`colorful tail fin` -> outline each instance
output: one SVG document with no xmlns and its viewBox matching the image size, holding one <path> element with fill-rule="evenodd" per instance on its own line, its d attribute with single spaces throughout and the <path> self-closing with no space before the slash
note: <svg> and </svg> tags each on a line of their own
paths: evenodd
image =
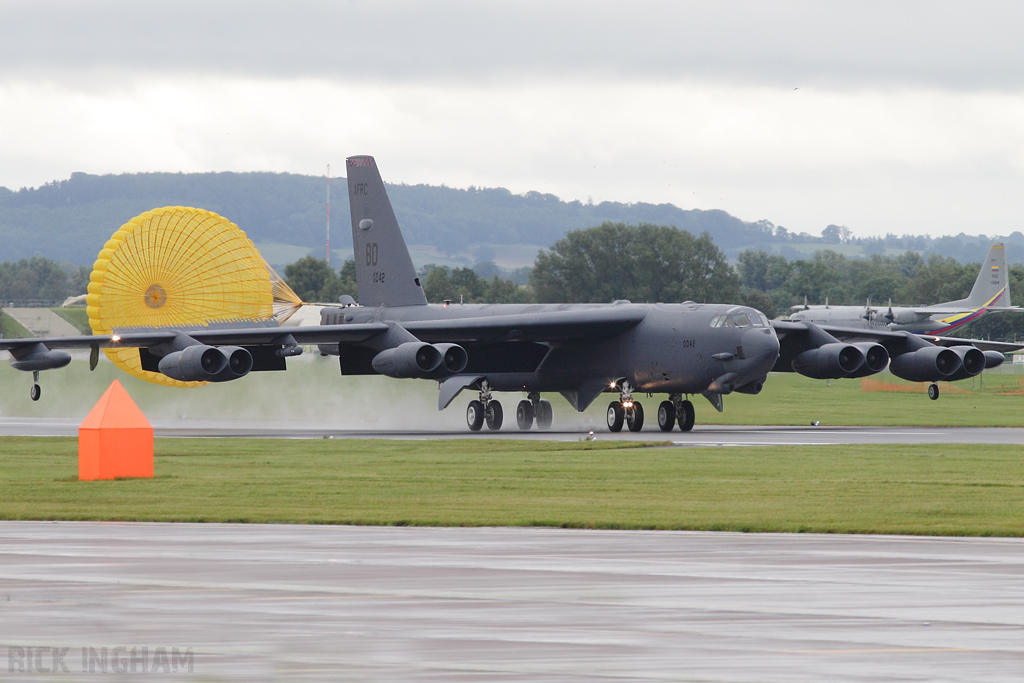
<svg viewBox="0 0 1024 683">
<path fill-rule="evenodd" d="M 938 304 L 937 308 L 960 308 L 966 310 L 973 310 L 983 308 L 1003 308 L 1011 306 L 1005 250 L 1003 243 L 998 243 L 991 246 L 986 258 L 982 263 L 980 271 L 969 296 L 962 300 Z"/>
<path fill-rule="evenodd" d="M 396 306 L 425 305 L 427 302 L 374 159 L 370 156 L 355 156 L 347 159 L 347 172 L 358 295 L 359 302 L 366 306 Z"/>
</svg>

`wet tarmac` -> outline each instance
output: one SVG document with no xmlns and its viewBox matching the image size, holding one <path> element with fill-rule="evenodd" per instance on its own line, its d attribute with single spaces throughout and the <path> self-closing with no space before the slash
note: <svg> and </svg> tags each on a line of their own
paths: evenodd
<svg viewBox="0 0 1024 683">
<path fill-rule="evenodd" d="M 467 528 L 452 529 L 257 525 L 54 522 L 0 522 L 0 654 L 7 654 L 5 680 L 51 680 L 35 671 L 53 666 L 55 651 L 69 672 L 53 679 L 88 675 L 88 680 L 138 680 L 155 669 L 165 681 L 172 662 L 183 680 L 496 681 L 1019 681 L 1024 667 L 1024 540 L 1014 539 Z M 133 650 L 136 675 L 118 673 L 131 665 Z"/>
<path fill-rule="evenodd" d="M 860 444 L 938 444 L 955 443 L 1024 444 L 1024 428 L 964 427 L 900 427 L 798 426 L 697 425 L 691 432 L 662 432 L 654 425 L 636 433 L 625 431 L 614 434 L 597 425 L 591 427 L 594 437 L 601 440 L 669 441 L 680 446 L 807 445 Z M 495 432 L 485 429 L 476 433 L 465 430 L 417 430 L 349 429 L 338 423 L 319 422 L 222 421 L 189 419 L 152 421 L 156 437 L 245 437 L 268 438 L 384 438 L 399 439 L 488 438 L 561 440 L 578 440 L 589 436 L 589 429 L 539 431 L 535 429 L 523 433 L 510 424 Z M 0 436 L 77 436 L 80 419 L 0 417 Z"/>
</svg>

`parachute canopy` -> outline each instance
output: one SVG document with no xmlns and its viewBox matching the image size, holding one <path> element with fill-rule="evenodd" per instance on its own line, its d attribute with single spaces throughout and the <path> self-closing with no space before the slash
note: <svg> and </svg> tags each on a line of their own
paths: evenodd
<svg viewBox="0 0 1024 683">
<path fill-rule="evenodd" d="M 262 257 L 252 242 L 239 227 L 213 212 L 189 207 L 165 207 L 146 212 L 130 220 L 114 233 L 99 254 L 91 274 L 86 303 L 90 325 L 95 334 L 107 334 L 135 327 L 206 326 L 213 322 L 284 321 L 303 303 Z M 177 381 L 158 373 L 142 370 L 138 348 L 104 349 L 108 356 L 123 370 L 148 381 L 171 386 L 195 386 L 202 383 Z"/>
</svg>

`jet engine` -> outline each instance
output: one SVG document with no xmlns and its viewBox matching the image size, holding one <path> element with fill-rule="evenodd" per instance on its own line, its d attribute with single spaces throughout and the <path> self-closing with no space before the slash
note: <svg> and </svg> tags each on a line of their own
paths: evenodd
<svg viewBox="0 0 1024 683">
<path fill-rule="evenodd" d="M 465 369 L 468 363 L 468 354 L 462 346 L 456 344 L 446 343 L 434 344 L 434 346 L 442 356 L 443 364 L 448 373 L 456 374 Z"/>
<path fill-rule="evenodd" d="M 863 377 L 881 372 L 885 369 L 889 362 L 889 354 L 885 347 L 880 344 L 868 342 L 853 343 L 864 355 L 865 361 L 861 368 L 847 376 L 851 378 Z"/>
<path fill-rule="evenodd" d="M 890 363 L 890 371 L 896 376 L 908 381 L 923 382 L 932 382 L 949 379 L 960 370 L 962 363 L 960 356 L 949 348 L 933 346 L 896 356 Z"/>
<path fill-rule="evenodd" d="M 218 348 L 227 358 L 227 365 L 212 381 L 218 382 L 234 380 L 245 376 L 252 370 L 254 363 L 252 355 L 247 349 L 240 347 L 233 347 L 227 346 Z"/>
<path fill-rule="evenodd" d="M 423 377 L 438 368 L 443 363 L 442 352 L 439 348 L 424 342 L 405 342 L 396 347 L 387 349 L 374 356 L 371 362 L 373 369 L 380 374 L 397 378 L 418 378 Z M 453 353 L 453 359 L 457 357 L 457 353 Z"/>
<path fill-rule="evenodd" d="M 31 346 L 10 350 L 13 357 L 11 365 L 14 369 L 25 371 L 37 371 L 61 368 L 69 364 L 71 356 L 68 352 L 51 350 L 42 343 L 36 343 Z"/>
<path fill-rule="evenodd" d="M 195 344 L 178 351 L 170 353 L 160 359 L 158 367 L 161 373 L 176 380 L 188 382 L 196 381 L 222 382 L 244 377 L 252 368 L 253 362 L 251 354 L 245 349 L 240 347 L 216 347 L 199 344 Z"/>
<path fill-rule="evenodd" d="M 978 375 L 986 366 L 986 359 L 984 353 L 975 347 L 964 345 L 957 345 L 949 348 L 960 357 L 961 364 L 960 368 L 952 375 L 947 379 L 951 381 L 965 379 Z"/>
<path fill-rule="evenodd" d="M 847 377 L 861 369 L 865 362 L 865 353 L 856 345 L 833 342 L 800 353 L 792 362 L 793 370 L 801 374 L 814 379 L 837 379 Z"/>
</svg>

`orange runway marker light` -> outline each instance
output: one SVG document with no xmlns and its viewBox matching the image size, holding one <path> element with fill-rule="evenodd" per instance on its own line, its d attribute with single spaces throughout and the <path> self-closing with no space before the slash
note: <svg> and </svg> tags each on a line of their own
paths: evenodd
<svg viewBox="0 0 1024 683">
<path fill-rule="evenodd" d="M 83 481 L 124 477 L 150 478 L 154 476 L 154 445 L 153 428 L 145 416 L 118 381 L 114 381 L 79 427 L 79 479 Z"/>
</svg>

